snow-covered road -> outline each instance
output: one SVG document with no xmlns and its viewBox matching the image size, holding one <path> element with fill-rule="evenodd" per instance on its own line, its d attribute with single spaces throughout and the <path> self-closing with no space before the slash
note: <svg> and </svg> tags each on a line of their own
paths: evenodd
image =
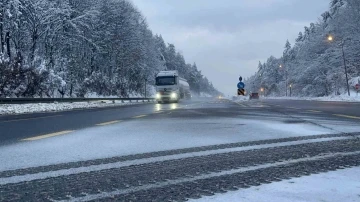
<svg viewBox="0 0 360 202">
<path fill-rule="evenodd" d="M 226 201 L 244 198 L 249 201 L 268 199 L 278 200 L 309 199 L 302 195 L 306 191 L 304 183 L 313 183 L 318 179 L 315 174 L 347 167 L 351 169 L 346 173 L 347 179 L 340 171 L 338 178 L 336 170 L 331 176 L 332 182 L 326 187 L 317 189 L 309 195 L 330 191 L 337 181 L 349 180 L 351 173 L 356 174 L 360 165 L 360 128 L 357 121 L 322 113 L 270 106 L 260 101 L 244 101 L 237 103 L 226 100 L 215 100 L 207 99 L 177 104 L 161 105 L 139 105 L 117 109 L 67 113 L 45 120 L 34 119 L 9 122 L 0 122 L 0 128 L 5 129 L 9 123 L 14 124 L 14 129 L 22 125 L 30 130 L 32 125 L 24 122 L 41 121 L 45 124 L 53 122 L 65 127 L 69 120 L 86 127 L 80 128 L 63 128 L 62 132 L 36 135 L 7 143 L 0 147 L 0 200 L 6 201 L 10 199 L 21 200 L 25 197 L 42 201 L 53 200 L 71 200 L 75 201 L 90 200 L 110 201 L 115 198 L 121 201 L 135 200 L 156 201 L 194 199 L 209 195 L 215 195 L 200 200 Z M 339 188 L 338 199 L 346 199 L 350 196 L 354 199 L 357 184 L 350 180 L 342 184 L 355 186 L 345 192 Z M 310 181 L 300 181 L 304 178 L 285 180 L 287 179 L 301 177 L 310 174 Z M 89 121 L 78 114 L 85 114 L 92 125 L 86 126 L 83 122 Z M 225 195 L 216 194 L 238 189 Z"/>
</svg>

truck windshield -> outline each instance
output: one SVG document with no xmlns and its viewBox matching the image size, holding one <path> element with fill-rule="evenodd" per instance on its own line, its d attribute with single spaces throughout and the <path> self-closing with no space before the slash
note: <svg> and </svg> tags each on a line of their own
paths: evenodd
<svg viewBox="0 0 360 202">
<path fill-rule="evenodd" d="M 174 85 L 176 84 L 176 80 L 175 78 L 177 77 L 157 77 L 156 80 L 156 85 L 160 86 L 167 85 Z"/>
</svg>

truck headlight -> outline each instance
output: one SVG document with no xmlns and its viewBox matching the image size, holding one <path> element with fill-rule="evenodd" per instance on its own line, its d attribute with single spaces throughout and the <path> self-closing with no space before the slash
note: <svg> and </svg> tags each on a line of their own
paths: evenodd
<svg viewBox="0 0 360 202">
<path fill-rule="evenodd" d="M 156 99 L 160 99 L 161 98 L 161 94 L 159 93 L 156 94 Z"/>
<path fill-rule="evenodd" d="M 177 98 L 177 94 L 175 93 L 171 93 L 171 97 L 172 99 L 176 99 Z"/>
</svg>

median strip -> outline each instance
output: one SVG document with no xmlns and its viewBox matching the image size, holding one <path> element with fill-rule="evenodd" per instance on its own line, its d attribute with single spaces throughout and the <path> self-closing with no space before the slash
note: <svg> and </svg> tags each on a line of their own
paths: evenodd
<svg viewBox="0 0 360 202">
<path fill-rule="evenodd" d="M 67 134 L 75 131 L 71 130 L 67 130 L 65 131 L 64 131 L 53 133 L 48 134 L 44 135 L 37 136 L 29 138 L 23 139 L 21 140 L 24 141 L 33 141 L 43 139 L 52 137 L 66 134 Z"/>
<path fill-rule="evenodd" d="M 117 121 L 103 122 L 105 123 L 95 124 L 98 126 L 104 126 L 114 124 L 120 122 L 120 120 L 115 120 Z"/>
<path fill-rule="evenodd" d="M 335 116 L 347 118 L 356 119 L 360 119 L 360 117 L 346 115 L 338 114 L 332 114 Z"/>
</svg>

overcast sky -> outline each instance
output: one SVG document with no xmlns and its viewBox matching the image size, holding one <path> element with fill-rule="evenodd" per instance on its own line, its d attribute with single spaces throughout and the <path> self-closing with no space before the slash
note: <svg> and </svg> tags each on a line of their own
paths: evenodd
<svg viewBox="0 0 360 202">
<path fill-rule="evenodd" d="M 271 55 L 278 57 L 282 54 L 285 43 L 287 39 L 293 44 L 299 32 L 303 30 L 304 26 L 308 26 L 312 22 L 316 22 L 322 13 L 328 9 L 329 0 L 132 0 L 145 16 L 151 29 L 155 33 L 161 34 L 167 43 L 173 43 L 177 49 L 182 53 L 188 63 L 196 63 L 198 67 L 220 91 L 228 95 L 236 94 L 236 85 L 238 81 L 238 76 L 249 77 L 257 70 L 258 62 L 263 62 Z"/>
</svg>

